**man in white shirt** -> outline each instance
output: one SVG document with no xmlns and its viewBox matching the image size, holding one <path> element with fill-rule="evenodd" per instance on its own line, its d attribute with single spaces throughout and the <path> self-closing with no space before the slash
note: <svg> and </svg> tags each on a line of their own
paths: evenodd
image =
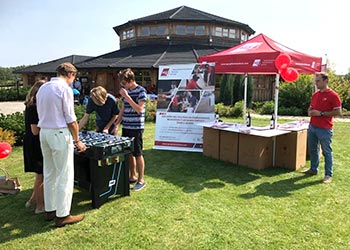
<svg viewBox="0 0 350 250">
<path fill-rule="evenodd" d="M 75 78 L 77 70 L 71 63 L 63 63 L 56 68 L 57 73 L 57 77 L 52 78 L 40 88 L 36 96 L 37 100 L 37 108 L 39 119 L 38 126 L 40 129 L 40 139 L 43 156 L 44 174 L 44 185 L 45 219 L 48 221 L 56 219 L 56 226 L 61 227 L 70 224 L 77 223 L 83 219 L 82 215 L 74 216 L 70 214 L 74 184 L 74 145 L 81 151 L 87 150 L 85 144 L 80 141 L 78 135 L 79 129 L 74 109 L 74 102 L 72 89 L 69 86 Z"/>
</svg>

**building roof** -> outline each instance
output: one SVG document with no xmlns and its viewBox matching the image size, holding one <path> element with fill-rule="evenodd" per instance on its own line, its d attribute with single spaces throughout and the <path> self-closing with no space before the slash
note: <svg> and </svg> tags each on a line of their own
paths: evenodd
<svg viewBox="0 0 350 250">
<path fill-rule="evenodd" d="M 219 47 L 214 47 L 210 46 L 185 44 L 186 45 L 144 45 L 142 46 L 125 48 L 93 58 L 84 61 L 74 65 L 79 69 L 100 68 L 157 68 L 161 65 L 178 64 L 196 63 L 199 56 L 217 52 L 227 48 Z"/>
<path fill-rule="evenodd" d="M 89 56 L 75 55 L 71 55 L 69 56 L 53 60 L 48 62 L 42 63 L 32 66 L 27 67 L 19 70 L 17 70 L 13 73 L 21 73 L 19 74 L 28 73 L 56 73 L 56 69 L 60 64 L 65 62 L 69 62 L 75 65 L 78 63 L 93 57 Z"/>
<path fill-rule="evenodd" d="M 233 25 L 241 28 L 245 30 L 250 35 L 254 34 L 255 32 L 249 25 L 239 22 L 221 17 L 211 14 L 195 9 L 185 6 L 181 6 L 176 8 L 156 14 L 151 15 L 129 21 L 128 22 L 113 28 L 120 37 L 119 31 L 124 28 L 132 26 L 136 24 L 148 23 L 157 22 L 157 23 L 164 22 L 172 22 L 176 21 L 181 22 L 186 22 L 190 21 L 192 22 L 224 24 L 229 25 Z"/>
</svg>

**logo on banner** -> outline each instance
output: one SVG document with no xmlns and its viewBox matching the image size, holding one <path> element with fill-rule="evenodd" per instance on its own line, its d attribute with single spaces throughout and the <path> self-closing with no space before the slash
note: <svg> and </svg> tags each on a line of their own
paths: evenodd
<svg viewBox="0 0 350 250">
<path fill-rule="evenodd" d="M 243 45 L 240 47 L 231 51 L 230 53 L 242 52 L 253 51 L 251 50 L 256 50 L 264 43 L 260 42 L 251 42 L 249 43 L 245 43 L 247 44 Z"/>
<path fill-rule="evenodd" d="M 161 76 L 167 76 L 170 70 L 170 68 L 164 68 L 161 73 Z"/>
<path fill-rule="evenodd" d="M 255 59 L 252 65 L 254 67 L 258 67 L 260 65 L 261 61 L 261 59 Z"/>
</svg>

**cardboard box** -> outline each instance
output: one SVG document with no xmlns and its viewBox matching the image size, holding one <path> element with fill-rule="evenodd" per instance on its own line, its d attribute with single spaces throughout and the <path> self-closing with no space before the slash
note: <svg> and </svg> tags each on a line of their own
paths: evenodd
<svg viewBox="0 0 350 250">
<path fill-rule="evenodd" d="M 238 165 L 238 148 L 239 134 L 234 132 L 224 131 L 220 131 L 220 150 L 219 154 L 220 160 L 233 163 Z"/>
<path fill-rule="evenodd" d="M 220 143 L 220 130 L 212 128 L 203 127 L 203 153 L 204 155 L 215 159 L 219 159 Z"/>
<path fill-rule="evenodd" d="M 279 167 L 284 167 L 293 170 L 297 170 L 302 167 L 306 165 L 307 140 L 307 130 L 300 130 L 302 131 L 292 132 L 288 134 L 277 136 L 276 141 L 276 158 L 275 165 Z"/>
<path fill-rule="evenodd" d="M 246 134 L 239 134 L 239 142 L 238 165 L 245 166 L 250 168 L 259 170 L 268 167 L 272 166 L 272 161 L 273 139 L 270 137 L 265 137 L 257 136 Z"/>
</svg>

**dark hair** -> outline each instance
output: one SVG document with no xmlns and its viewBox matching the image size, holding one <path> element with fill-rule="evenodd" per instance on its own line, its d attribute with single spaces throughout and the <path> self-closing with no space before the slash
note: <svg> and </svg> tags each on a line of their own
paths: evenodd
<svg viewBox="0 0 350 250">
<path fill-rule="evenodd" d="M 192 78 L 193 79 L 196 81 L 199 79 L 199 76 L 195 74 L 194 74 Z"/>
<path fill-rule="evenodd" d="M 320 72 L 315 74 L 318 76 L 321 76 L 322 80 L 329 80 L 329 77 L 327 73 L 325 72 Z"/>
</svg>

